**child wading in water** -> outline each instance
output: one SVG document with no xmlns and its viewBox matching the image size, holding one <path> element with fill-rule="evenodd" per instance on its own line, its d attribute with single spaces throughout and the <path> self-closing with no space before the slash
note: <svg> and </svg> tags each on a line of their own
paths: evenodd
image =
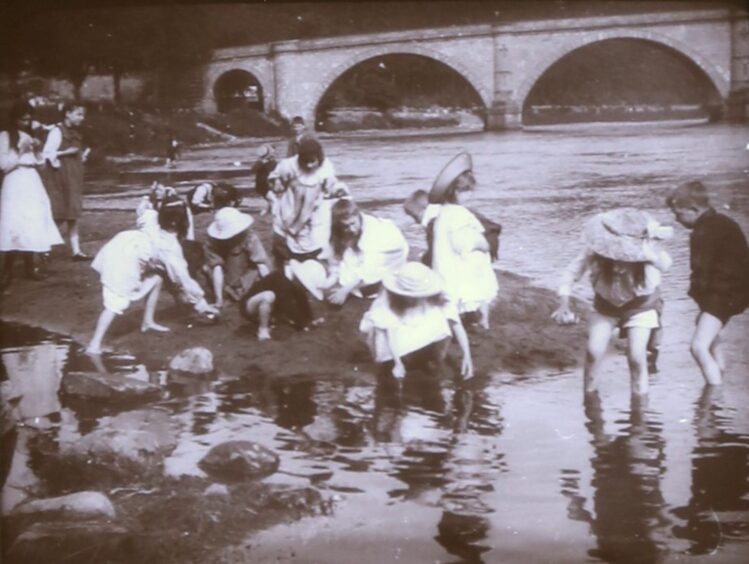
<svg viewBox="0 0 749 564">
<path fill-rule="evenodd" d="M 470 201 L 476 182 L 472 170 L 472 161 L 469 154 L 461 153 L 448 162 L 436 178 L 429 194 L 429 203 L 442 205 L 434 221 L 433 234 L 432 267 L 444 280 L 445 292 L 449 299 L 455 303 L 460 314 L 478 312 L 480 326 L 489 329 L 489 306 L 498 294 L 499 284 L 491 264 L 490 247 L 484 235 L 485 229 L 473 213 L 464 206 Z"/>
<path fill-rule="evenodd" d="M 163 281 L 159 273 L 165 271 L 167 276 L 180 288 L 186 302 L 190 303 L 200 313 L 218 313 L 205 301 L 203 291 L 197 282 L 191 278 L 176 234 L 184 220 L 183 210 L 164 206 L 158 213 L 159 228 L 154 228 L 151 221 L 145 221 L 142 229 L 123 231 L 114 236 L 97 254 L 91 266 L 101 275 L 104 308 L 98 320 L 93 338 L 87 348 L 87 353 L 96 354 L 101 352 L 102 341 L 115 317 L 123 314 L 133 301 L 147 297 L 140 331 L 169 331 L 168 327 L 156 323 L 154 315 Z M 158 214 L 153 210 L 145 210 L 144 214 Z"/>
<path fill-rule="evenodd" d="M 707 384 L 716 385 L 721 383 L 724 362 L 719 346 L 719 333 L 732 316 L 742 313 L 749 305 L 749 250 L 745 236 L 737 223 L 730 218 L 715 211 L 710 205 L 707 190 L 701 182 L 693 181 L 678 187 L 667 197 L 667 203 L 672 210 L 678 222 L 692 231 L 690 238 L 690 255 L 691 271 L 689 295 L 697 304 L 700 310 L 691 344 L 691 352 L 700 368 Z"/>
<path fill-rule="evenodd" d="M 632 209 L 617 209 L 594 216 L 587 225 L 585 231 L 586 247 L 567 268 L 559 289 L 560 307 L 551 315 L 559 324 L 566 324 L 575 319 L 568 304 L 572 285 L 589 270 L 595 295 L 593 311 L 590 316 L 588 342 L 584 368 L 584 392 L 596 392 L 598 372 L 614 330 L 618 327 L 627 332 L 627 353 L 633 394 L 644 394 L 648 392 L 648 372 L 646 348 L 652 331 L 661 325 L 657 311 L 661 273 L 670 267 L 671 259 L 667 253 L 656 248 L 652 241 L 670 236 L 670 228 L 661 227 L 648 213 Z"/>
<path fill-rule="evenodd" d="M 443 285 L 440 276 L 421 263 L 409 262 L 396 271 L 385 276 L 383 280 L 384 291 L 380 293 L 362 319 L 360 325 L 360 330 L 364 335 L 374 361 L 378 363 L 393 362 L 392 375 L 400 380 L 406 375 L 406 365 L 424 358 L 442 363 L 452 338 L 456 339 L 463 353 L 460 372 L 464 379 L 473 377 L 473 365 L 468 339 L 455 307 L 449 303 L 443 293 Z"/>
</svg>

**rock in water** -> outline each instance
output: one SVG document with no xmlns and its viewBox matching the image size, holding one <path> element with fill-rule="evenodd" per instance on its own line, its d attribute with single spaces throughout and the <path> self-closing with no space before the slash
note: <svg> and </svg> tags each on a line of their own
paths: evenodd
<svg viewBox="0 0 749 564">
<path fill-rule="evenodd" d="M 97 521 L 80 521 L 78 522 L 39 522 L 34 524 L 16 538 L 6 555 L 7 562 L 97 562 L 124 561 L 132 550 L 131 535 L 125 528 L 112 523 Z"/>
<path fill-rule="evenodd" d="M 257 479 L 274 473 L 278 468 L 280 460 L 277 454 L 266 447 L 250 441 L 228 441 L 212 448 L 209 452 L 199 463 L 199 467 L 210 476 L 223 481 L 239 481 L 247 479 Z"/>
<path fill-rule="evenodd" d="M 98 517 L 115 518 L 115 510 L 107 496 L 99 492 L 91 491 L 83 491 L 59 497 L 33 500 L 17 506 L 13 511 L 14 515 L 22 514 L 27 515 L 44 516 L 58 514 L 62 514 L 65 518 L 73 520 L 82 520 Z"/>
<path fill-rule="evenodd" d="M 170 361 L 169 368 L 170 372 L 176 372 L 198 374 L 209 374 L 213 372 L 213 356 L 210 350 L 203 347 L 194 347 L 181 352 Z"/>
</svg>

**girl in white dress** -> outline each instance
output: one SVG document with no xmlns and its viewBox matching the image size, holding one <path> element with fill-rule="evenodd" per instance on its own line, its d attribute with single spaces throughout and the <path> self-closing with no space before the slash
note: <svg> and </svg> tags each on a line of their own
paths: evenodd
<svg viewBox="0 0 749 564">
<path fill-rule="evenodd" d="M 183 210 L 166 206 L 159 211 L 157 219 L 147 217 L 157 215 L 154 210 L 144 210 L 141 218 L 141 229 L 123 231 L 115 235 L 97 254 L 91 265 L 101 276 L 104 309 L 98 320 L 94 335 L 86 350 L 90 354 L 100 354 L 102 341 L 115 317 L 123 314 L 133 301 L 147 297 L 140 331 L 169 331 L 169 328 L 155 322 L 154 315 L 163 281 L 158 272 L 163 272 L 180 290 L 185 302 L 192 304 L 197 312 L 217 314 L 217 310 L 207 304 L 202 288 L 190 275 L 177 235 L 180 223 L 184 219 Z"/>
<path fill-rule="evenodd" d="M 443 294 L 443 285 L 439 275 L 424 264 L 409 261 L 396 271 L 386 275 L 383 281 L 384 290 L 375 300 L 360 322 L 360 326 L 375 363 L 393 363 L 392 373 L 395 378 L 402 379 L 406 372 L 404 357 L 415 358 L 415 354 L 433 347 L 432 359 L 439 361 L 443 359 L 450 341 L 454 337 L 462 350 L 461 375 L 467 379 L 473 376 L 472 358 L 468 339 L 456 309 Z"/>
<path fill-rule="evenodd" d="M 53 219 L 51 205 L 40 176 L 35 168 L 42 163 L 35 153 L 37 145 L 34 139 L 23 130 L 30 127 L 31 119 L 31 112 L 28 106 L 19 106 L 13 109 L 11 119 L 12 126 L 6 131 L 0 132 L 0 166 L 4 175 L 0 192 L 0 251 L 5 253 L 3 276 L 3 287 L 8 284 L 12 276 L 12 267 L 16 257 L 20 254 L 24 257 L 27 277 L 35 279 L 42 278 L 39 272 L 34 266 L 34 254 L 50 252 L 51 246 L 64 243 Z"/>
<path fill-rule="evenodd" d="M 489 307 L 498 294 L 499 287 L 496 275 L 492 267 L 489 244 L 484 236 L 484 227 L 474 214 L 465 207 L 471 196 L 476 184 L 472 171 L 471 157 L 466 153 L 461 153 L 449 162 L 437 177 L 429 195 L 430 203 L 442 205 L 434 225 L 433 257 L 432 267 L 444 279 L 446 295 L 456 304 L 460 314 L 479 312 L 479 323 L 484 329 L 489 329 Z"/>
</svg>

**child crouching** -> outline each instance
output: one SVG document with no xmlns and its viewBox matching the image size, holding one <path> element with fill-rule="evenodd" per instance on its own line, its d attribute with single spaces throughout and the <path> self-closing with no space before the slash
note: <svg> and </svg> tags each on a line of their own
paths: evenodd
<svg viewBox="0 0 749 564">
<path fill-rule="evenodd" d="M 406 375 L 406 363 L 418 353 L 431 349 L 438 362 L 443 360 L 452 336 L 456 339 L 463 353 L 460 371 L 464 379 L 473 377 L 473 365 L 468 339 L 456 309 L 443 295 L 443 284 L 441 278 L 426 265 L 410 261 L 383 279 L 384 288 L 361 320 L 360 327 L 375 362 L 380 363 L 393 362 L 392 375 L 399 380 Z"/>
<path fill-rule="evenodd" d="M 101 276 L 104 308 L 98 320 L 93 338 L 86 349 L 89 354 L 100 354 L 103 339 L 116 316 L 124 313 L 132 302 L 145 297 L 146 302 L 140 331 L 169 331 L 168 327 L 156 323 L 154 315 L 163 281 L 159 272 L 164 272 L 179 288 L 186 302 L 191 303 L 198 313 L 216 313 L 215 309 L 209 306 L 204 298 L 204 294 L 198 283 L 189 276 L 187 266 L 177 236 L 179 220 L 182 216 L 181 210 L 165 207 L 158 212 L 158 229 L 153 228 L 148 220 L 140 230 L 126 230 L 115 235 L 97 254 L 91 265 Z M 156 214 L 155 210 L 146 210 L 144 214 Z"/>
</svg>

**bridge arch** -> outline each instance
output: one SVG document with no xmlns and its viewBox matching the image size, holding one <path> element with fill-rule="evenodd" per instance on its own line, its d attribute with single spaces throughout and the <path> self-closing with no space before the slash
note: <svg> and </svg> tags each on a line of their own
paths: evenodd
<svg viewBox="0 0 749 564">
<path fill-rule="evenodd" d="M 466 80 L 477 93 L 482 101 L 485 107 L 490 107 L 493 99 L 493 93 L 488 85 L 485 85 L 478 73 L 473 71 L 451 57 L 437 50 L 416 45 L 402 44 L 395 45 L 385 45 L 358 53 L 348 58 L 325 74 L 317 84 L 310 97 L 311 104 L 308 115 L 314 116 L 319 105 L 325 94 L 339 77 L 357 65 L 371 59 L 387 55 L 419 55 L 443 64 L 457 73 Z"/>
<path fill-rule="evenodd" d="M 679 53 L 688 59 L 703 71 L 723 99 L 727 98 L 730 88 L 730 79 L 724 75 L 711 63 L 691 48 L 672 38 L 647 31 L 631 30 L 613 30 L 609 31 L 599 31 L 566 42 L 558 46 L 552 54 L 537 62 L 516 92 L 515 99 L 520 109 L 524 107 L 528 96 L 533 87 L 550 68 L 564 57 L 583 47 L 611 39 L 633 39 L 647 41 L 661 45 Z"/>
<path fill-rule="evenodd" d="M 228 88 L 231 89 L 231 83 L 236 77 L 241 83 L 243 75 L 248 85 L 256 85 L 259 98 L 257 106 L 260 111 L 265 111 L 273 106 L 273 90 L 271 82 L 262 70 L 245 63 L 233 63 L 214 66 L 206 78 L 207 92 L 215 108 L 221 112 L 220 92 L 227 88 L 227 82 L 229 83 Z"/>
</svg>

